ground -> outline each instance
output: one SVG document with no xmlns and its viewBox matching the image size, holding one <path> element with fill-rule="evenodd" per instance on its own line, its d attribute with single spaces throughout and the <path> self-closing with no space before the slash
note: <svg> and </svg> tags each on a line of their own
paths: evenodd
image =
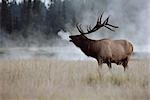
<svg viewBox="0 0 150 100">
<path fill-rule="evenodd" d="M 123 71 L 123 67 L 113 64 L 113 67 L 111 71 L 108 68 L 104 63 L 103 68 L 103 77 L 99 78 L 97 70 L 97 62 L 93 60 L 87 61 L 67 61 L 55 59 L 26 59 L 15 60 L 1 59 L 0 62 L 0 100 L 150 100 L 150 60 L 131 60 L 129 63 L 129 69 L 125 72 Z"/>
</svg>

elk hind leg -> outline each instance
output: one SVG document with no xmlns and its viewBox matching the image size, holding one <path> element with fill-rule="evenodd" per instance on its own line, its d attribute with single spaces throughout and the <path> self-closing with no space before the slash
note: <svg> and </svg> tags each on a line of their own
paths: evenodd
<svg viewBox="0 0 150 100">
<path fill-rule="evenodd" d="M 123 62 L 122 64 L 124 68 L 124 71 L 126 71 L 128 67 L 128 58 L 126 58 Z"/>
<path fill-rule="evenodd" d="M 109 67 L 110 70 L 112 68 L 111 61 L 111 60 L 110 58 L 107 62 L 107 66 Z"/>
</svg>

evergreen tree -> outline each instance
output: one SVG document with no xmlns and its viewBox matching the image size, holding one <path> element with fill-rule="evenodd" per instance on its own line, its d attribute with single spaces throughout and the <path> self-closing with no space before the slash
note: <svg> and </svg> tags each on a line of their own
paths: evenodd
<svg viewBox="0 0 150 100">
<path fill-rule="evenodd" d="M 2 29 L 10 34 L 11 34 L 12 30 L 12 21 L 11 8 L 9 5 L 9 1 L 7 0 L 2 0 L 2 2 L 1 6 L 2 4 L 1 9 L 1 27 Z"/>
<path fill-rule="evenodd" d="M 70 1 L 72 0 L 65 0 L 63 3 L 63 11 L 62 12 L 64 16 L 63 15 L 65 22 L 65 24 L 69 24 L 68 23 L 73 26 L 76 24 L 75 13 L 74 7 L 72 2 Z"/>
<path fill-rule="evenodd" d="M 47 28 L 47 32 L 46 30 L 47 35 L 52 35 L 56 36 L 57 32 L 61 30 L 61 29 L 65 30 L 65 18 L 64 20 L 65 15 L 63 13 L 63 2 L 62 4 L 61 0 L 51 0 L 51 2 L 53 2 L 48 9 L 47 16 L 46 15 Z"/>
<path fill-rule="evenodd" d="M 12 30 L 15 31 L 16 34 L 16 31 L 20 31 L 21 30 L 20 21 L 21 17 L 20 16 L 20 6 L 21 5 L 17 4 L 16 0 L 12 0 L 14 1 L 10 4 L 11 9 L 12 21 Z"/>
<path fill-rule="evenodd" d="M 31 17 L 32 11 L 31 13 L 32 9 L 32 0 L 24 0 L 22 6 L 21 13 L 22 11 L 21 15 L 22 21 L 21 19 L 22 23 L 23 33 L 22 33 L 25 38 L 29 37 L 28 36 L 28 35 L 27 31 L 30 26 L 31 21 Z"/>
<path fill-rule="evenodd" d="M 46 9 L 44 4 L 39 0 L 34 0 L 33 3 L 32 12 L 32 16 L 33 28 L 37 29 L 38 30 L 42 30 L 42 27 L 44 27 L 44 24 L 43 26 L 44 22 L 43 24 L 45 17 L 44 15 L 46 14 L 44 14 Z M 44 12 L 43 10 L 44 8 Z"/>
</svg>

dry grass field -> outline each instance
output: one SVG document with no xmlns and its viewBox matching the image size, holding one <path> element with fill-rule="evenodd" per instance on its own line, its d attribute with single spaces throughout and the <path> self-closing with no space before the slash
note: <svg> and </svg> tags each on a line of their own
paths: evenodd
<svg viewBox="0 0 150 100">
<path fill-rule="evenodd" d="M 129 68 L 127 72 L 124 72 L 122 66 L 118 66 L 113 63 L 113 68 L 110 72 L 108 68 L 104 63 L 103 68 L 103 77 L 101 78 L 98 77 L 97 66 L 97 61 L 65 61 L 50 59 L 38 59 L 16 60 L 2 60 L 1 58 L 0 63 L 0 100 L 150 100 L 150 60 L 133 60 L 129 62 Z"/>
</svg>

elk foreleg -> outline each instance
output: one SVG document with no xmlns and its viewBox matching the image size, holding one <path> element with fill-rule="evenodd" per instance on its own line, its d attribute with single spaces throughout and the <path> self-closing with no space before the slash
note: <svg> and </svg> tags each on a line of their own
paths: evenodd
<svg viewBox="0 0 150 100">
<path fill-rule="evenodd" d="M 111 59 L 108 59 L 107 65 L 109 68 L 110 70 L 112 68 L 111 61 Z"/>
<path fill-rule="evenodd" d="M 111 63 L 112 62 L 108 62 L 107 65 L 111 71 L 112 66 Z"/>
<path fill-rule="evenodd" d="M 102 75 L 102 66 L 103 60 L 99 59 L 97 60 L 98 62 L 98 70 L 99 76 L 101 79 Z"/>
</svg>

